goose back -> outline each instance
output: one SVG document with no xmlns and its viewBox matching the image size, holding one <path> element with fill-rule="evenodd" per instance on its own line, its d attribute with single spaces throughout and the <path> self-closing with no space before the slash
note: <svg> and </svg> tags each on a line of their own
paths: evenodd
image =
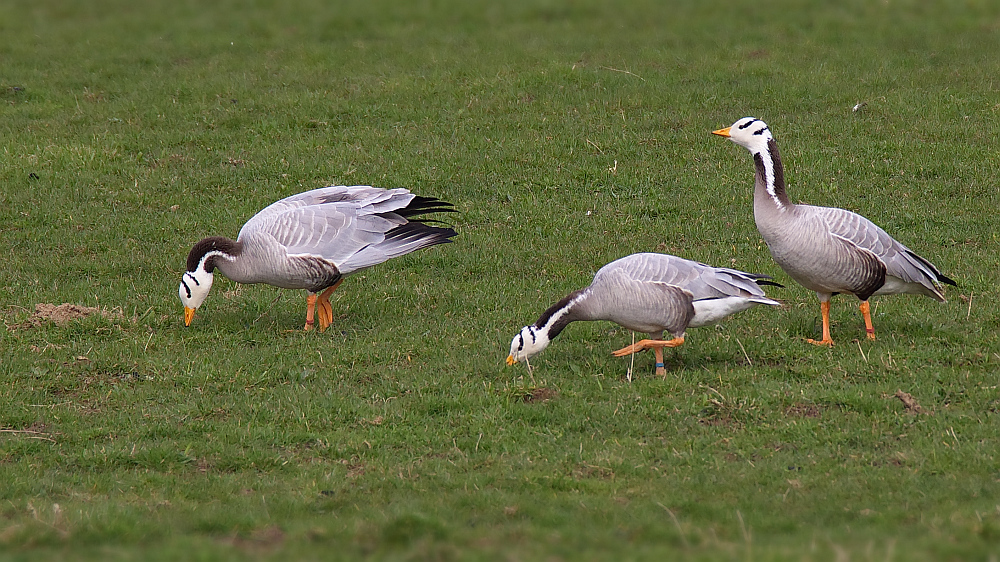
<svg viewBox="0 0 1000 562">
<path fill-rule="evenodd" d="M 312 256 L 332 262 L 347 273 L 362 267 L 344 267 L 344 263 L 364 248 L 384 242 L 386 233 L 396 227 L 406 224 L 407 220 L 394 211 L 404 208 L 415 196 L 404 189 L 383 190 L 366 186 L 331 186 L 294 195 L 273 203 L 252 217 L 241 229 L 238 240 L 243 241 L 252 236 L 259 236 L 261 247 L 269 247 L 269 237 L 289 256 Z"/>
<path fill-rule="evenodd" d="M 330 186 L 293 195 L 271 204 L 252 217 L 241 229 L 236 242 L 243 248 L 241 254 L 231 259 L 216 259 L 216 266 L 228 277 L 242 283 L 265 283 L 280 287 L 315 291 L 329 286 L 345 275 L 428 246 L 447 242 L 456 233 L 451 229 L 428 225 L 413 217 L 424 213 L 451 211 L 450 205 L 434 198 L 417 196 L 402 188 L 385 190 L 368 186 Z"/>
<path fill-rule="evenodd" d="M 689 325 L 702 325 L 716 321 L 736 311 L 745 309 L 757 304 L 778 304 L 767 298 L 754 279 L 764 277 L 724 268 L 718 268 L 670 255 L 651 253 L 640 253 L 628 256 L 607 264 L 598 271 L 591 286 L 585 290 L 586 298 L 579 303 L 577 314 L 587 319 L 610 320 L 635 331 L 653 333 L 665 330 L 679 337 Z M 698 303 L 729 298 L 737 299 L 743 308 L 733 309 L 731 304 L 712 312 L 712 318 L 701 319 L 692 324 L 696 317 L 696 309 L 707 311 L 709 307 L 695 306 Z"/>
</svg>

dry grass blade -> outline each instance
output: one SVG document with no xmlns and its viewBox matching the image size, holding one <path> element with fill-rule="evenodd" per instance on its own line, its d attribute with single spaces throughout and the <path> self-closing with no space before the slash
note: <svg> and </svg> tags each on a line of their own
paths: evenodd
<svg viewBox="0 0 1000 562">
<path fill-rule="evenodd" d="M 35 439 L 48 441 L 53 443 L 57 442 L 49 436 L 53 434 L 43 432 L 28 430 L 0 429 L 0 433 L 6 434 L 19 435 L 29 439 Z"/>
<path fill-rule="evenodd" d="M 633 76 L 640 79 L 641 81 L 645 82 L 645 79 L 638 75 L 630 71 L 618 69 L 606 66 L 602 66 L 599 68 L 611 71 L 625 74 Z"/>
</svg>

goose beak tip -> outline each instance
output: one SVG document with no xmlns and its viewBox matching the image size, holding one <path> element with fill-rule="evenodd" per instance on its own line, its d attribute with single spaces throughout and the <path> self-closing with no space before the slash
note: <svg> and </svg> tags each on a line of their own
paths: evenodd
<svg viewBox="0 0 1000 562">
<path fill-rule="evenodd" d="M 713 131 L 712 130 L 712 134 L 721 136 L 726 137 L 730 137 L 730 131 L 731 127 L 727 127 L 725 128 Z"/>
<path fill-rule="evenodd" d="M 517 363 L 517 360 L 511 355 L 509 355 L 506 359 L 506 365 L 511 366 Z"/>
<path fill-rule="evenodd" d="M 195 314 L 196 309 L 185 307 L 184 310 L 184 317 L 185 327 L 189 327 L 192 321 Z"/>
</svg>

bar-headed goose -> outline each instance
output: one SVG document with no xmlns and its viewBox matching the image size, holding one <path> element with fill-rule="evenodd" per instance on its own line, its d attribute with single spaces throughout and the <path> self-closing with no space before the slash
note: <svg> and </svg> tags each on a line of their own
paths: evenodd
<svg viewBox="0 0 1000 562">
<path fill-rule="evenodd" d="M 875 339 L 868 300 L 872 295 L 906 293 L 926 295 L 944 303 L 945 298 L 940 289 L 940 283 L 955 284 L 932 264 L 889 236 L 886 232 L 864 217 L 844 209 L 794 204 L 786 196 L 783 169 L 776 143 L 766 124 L 758 119 L 748 117 L 713 133 L 727 138 L 751 151 L 755 166 L 754 215 L 758 230 L 766 242 L 775 261 L 795 281 L 816 293 L 821 303 L 822 340 L 806 340 L 817 345 L 834 345 L 830 335 L 829 306 L 831 295 L 850 292 L 859 298 L 868 338 Z"/>
<path fill-rule="evenodd" d="M 686 329 L 715 323 L 730 315 L 750 308 L 758 304 L 779 305 L 777 301 L 767 298 L 757 283 L 778 285 L 765 281 L 768 277 L 725 268 L 718 268 L 670 255 L 654 253 L 638 253 L 621 258 L 602 267 L 596 274 L 590 286 L 570 294 L 545 311 L 533 325 L 525 326 L 512 340 L 507 365 L 513 365 L 542 351 L 572 321 L 609 320 L 633 331 L 649 334 L 650 338 L 614 352 L 614 356 L 624 356 L 646 349 L 654 349 L 657 375 L 664 375 L 662 348 L 683 345 Z M 671 334 L 673 339 L 663 341 L 663 331 Z"/>
<path fill-rule="evenodd" d="M 314 310 L 323 331 L 332 323 L 333 313 L 328 297 L 346 275 L 422 248 L 448 242 L 456 233 L 453 229 L 425 224 L 419 217 L 428 213 L 454 211 L 451 204 L 432 197 L 417 196 L 402 188 L 384 189 L 365 186 L 329 186 L 290 196 L 269 205 L 246 222 L 235 241 L 224 237 L 208 237 L 196 243 L 188 255 L 186 269 L 179 287 L 179 295 L 185 309 L 185 325 L 190 325 L 196 311 L 208 295 L 216 268 L 233 281 L 246 284 L 263 283 L 287 289 L 304 289 L 308 291 L 305 330 L 311 330 L 314 324 Z"/>
</svg>

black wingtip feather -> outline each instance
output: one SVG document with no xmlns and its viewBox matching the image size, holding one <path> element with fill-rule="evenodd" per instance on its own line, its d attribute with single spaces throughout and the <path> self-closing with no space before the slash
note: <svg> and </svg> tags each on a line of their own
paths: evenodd
<svg viewBox="0 0 1000 562">
<path fill-rule="evenodd" d="M 421 216 L 429 213 L 456 212 L 453 204 L 434 197 L 420 196 L 415 196 L 406 207 L 393 211 L 393 213 L 407 219 L 407 223 L 392 229 L 386 233 L 386 240 L 398 240 L 402 241 L 418 239 L 423 240 L 425 247 L 452 242 L 451 238 L 457 236 L 457 232 L 452 228 L 445 226 L 432 226 L 432 224 L 444 224 L 440 221 L 426 218 Z"/>
<path fill-rule="evenodd" d="M 388 241 L 392 240 L 423 239 L 428 242 L 428 246 L 453 242 L 451 238 L 457 236 L 457 232 L 451 228 L 431 226 L 419 221 L 413 221 L 397 227 L 386 233 L 385 239 Z"/>
<path fill-rule="evenodd" d="M 907 250 L 906 253 L 926 266 L 932 271 L 939 282 L 957 287 L 957 283 L 953 280 L 941 273 L 932 263 L 911 251 Z"/>
<path fill-rule="evenodd" d="M 434 197 L 420 196 L 415 196 L 406 207 L 397 210 L 394 212 L 405 218 L 409 218 L 425 214 L 441 212 L 457 212 L 452 203 L 444 201 Z"/>
</svg>

